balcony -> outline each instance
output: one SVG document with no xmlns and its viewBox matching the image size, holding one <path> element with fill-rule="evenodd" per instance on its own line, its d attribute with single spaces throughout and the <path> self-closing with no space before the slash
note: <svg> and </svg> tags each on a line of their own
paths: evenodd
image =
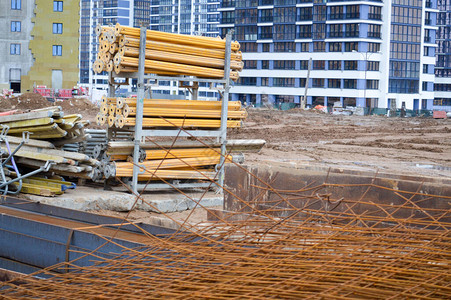
<svg viewBox="0 0 451 300">
<path fill-rule="evenodd" d="M 360 17 L 360 13 L 358 12 L 354 12 L 356 13 L 346 13 L 345 15 L 345 19 L 359 19 Z"/>
<path fill-rule="evenodd" d="M 258 39 L 260 40 L 273 39 L 273 34 L 271 33 L 260 33 Z"/>
<path fill-rule="evenodd" d="M 236 1 L 234 0 L 224 0 L 223 2 L 222 0 L 221 7 L 224 8 L 230 8 L 235 7 L 236 3 Z"/>
<path fill-rule="evenodd" d="M 272 5 L 274 4 L 274 0 L 259 0 L 259 6 Z"/>
<path fill-rule="evenodd" d="M 368 32 L 368 38 L 375 38 L 380 39 L 381 37 L 381 33 L 379 32 Z"/>
<path fill-rule="evenodd" d="M 258 18 L 258 22 L 261 23 L 273 22 L 273 16 L 262 16 Z"/>
<path fill-rule="evenodd" d="M 375 20 L 382 20 L 382 16 L 381 14 L 369 13 L 368 15 L 368 19 Z"/>
</svg>

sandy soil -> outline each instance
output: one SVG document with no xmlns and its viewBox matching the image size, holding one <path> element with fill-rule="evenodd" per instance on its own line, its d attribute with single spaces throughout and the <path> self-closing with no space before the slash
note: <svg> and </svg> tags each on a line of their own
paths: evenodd
<svg viewBox="0 0 451 300">
<path fill-rule="evenodd" d="M 248 117 L 243 128 L 230 132 L 229 138 L 258 139 L 265 139 L 268 143 L 259 154 L 246 154 L 246 163 L 277 162 L 286 162 L 304 164 L 317 164 L 328 166 L 376 170 L 381 170 L 401 174 L 413 174 L 427 176 L 442 176 L 451 177 L 451 120 L 424 118 L 390 118 L 383 116 L 337 116 L 311 111 L 302 111 L 298 110 L 282 111 L 254 109 L 250 109 Z"/>
</svg>

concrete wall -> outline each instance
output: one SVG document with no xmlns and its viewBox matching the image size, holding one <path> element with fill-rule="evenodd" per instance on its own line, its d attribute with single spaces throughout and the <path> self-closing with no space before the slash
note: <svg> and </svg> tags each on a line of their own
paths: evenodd
<svg viewBox="0 0 451 300">
<path fill-rule="evenodd" d="M 43 0 L 36 0 L 35 16 L 31 21 L 34 25 L 31 35 L 30 47 L 34 60 L 34 64 L 27 76 L 22 77 L 24 89 L 32 89 L 34 85 L 45 85 L 52 88 L 52 70 L 62 70 L 62 88 L 71 88 L 77 84 L 79 76 L 79 26 L 80 0 L 67 0 L 63 1 L 63 12 L 53 12 L 53 1 Z M 62 34 L 53 34 L 52 29 L 53 23 L 63 23 L 63 29 Z M 56 56 L 52 55 L 52 45 L 62 45 L 62 56 Z"/>
<path fill-rule="evenodd" d="M 415 202 L 419 208 L 449 210 L 449 204 L 445 197 L 451 195 L 451 180 L 447 178 L 438 178 L 380 173 L 375 177 L 374 173 L 366 171 L 348 170 L 329 168 L 302 166 L 297 167 L 289 164 L 283 164 L 237 167 L 231 164 L 227 164 L 225 178 L 226 191 L 224 198 L 224 210 L 234 212 L 251 213 L 256 209 L 263 211 L 267 214 L 279 217 L 288 217 L 300 208 L 307 208 L 327 212 L 341 213 L 347 210 L 352 204 L 354 214 L 370 213 L 376 217 L 386 216 L 382 209 L 375 209 L 375 205 L 381 205 L 396 217 L 409 218 L 428 218 L 428 216 L 416 209 L 412 209 L 413 205 L 406 205 L 406 209 L 400 207 L 406 204 L 405 198 Z M 263 182 L 269 183 L 271 187 L 280 191 L 280 194 L 270 190 Z M 425 195 L 413 195 L 414 193 L 438 195 L 434 197 L 429 197 Z M 295 218 L 302 218 L 306 216 L 297 212 Z M 450 222 L 451 217 L 447 216 L 440 220 Z M 393 190 L 402 191 L 397 196 Z M 372 181 L 375 186 L 368 188 Z M 323 185 L 324 182 L 332 185 Z M 343 186 L 333 186 L 335 184 Z M 345 199 L 342 203 L 340 199 Z"/>
<path fill-rule="evenodd" d="M 31 19 L 34 15 L 34 0 L 21 0 L 21 10 L 11 10 L 11 0 L 2 0 L 0 3 L 0 55 L 0 88 L 10 88 L 10 69 L 21 69 L 21 75 L 26 75 L 29 71 L 33 61 L 31 52 L 29 48 L 30 33 L 33 27 Z M 21 45 L 20 55 L 10 55 L 10 46 L 12 43 Z M 21 32 L 11 32 L 11 21 L 21 21 Z M 27 91 L 22 88 L 21 92 Z"/>
</svg>

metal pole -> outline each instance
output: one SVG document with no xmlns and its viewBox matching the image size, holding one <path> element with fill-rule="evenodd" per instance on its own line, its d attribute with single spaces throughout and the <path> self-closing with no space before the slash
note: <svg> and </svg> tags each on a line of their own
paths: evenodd
<svg viewBox="0 0 451 300">
<path fill-rule="evenodd" d="M 137 101 L 136 108 L 136 119 L 134 137 L 133 168 L 132 189 L 134 193 L 138 192 L 139 157 L 140 143 L 142 136 L 143 109 L 143 103 L 145 91 L 144 81 L 145 61 L 146 37 L 147 27 L 142 25 L 141 24 L 140 33 L 139 63 L 138 66 Z"/>
<path fill-rule="evenodd" d="M 219 176 L 219 184 L 222 188 L 224 184 L 224 166 L 226 151 L 227 125 L 228 106 L 229 96 L 230 82 L 231 46 L 233 30 L 228 32 L 226 38 L 225 59 L 224 68 L 225 80 L 224 87 L 224 91 L 222 100 L 221 113 L 220 140 L 221 146 L 221 154 Z"/>
<path fill-rule="evenodd" d="M 303 111 L 306 107 L 306 100 L 309 83 L 310 71 L 311 71 L 312 63 L 312 58 L 310 58 L 309 61 L 308 65 L 308 69 L 305 86 L 304 95 L 301 102 L 301 108 Z"/>
<path fill-rule="evenodd" d="M 366 105 L 366 98 L 367 82 L 367 78 L 368 60 L 369 56 L 367 51 L 365 54 L 365 61 L 364 66 L 365 70 L 364 77 L 364 105 Z M 370 113 L 372 105 L 372 102 L 370 101 L 369 109 L 369 113 Z"/>
</svg>

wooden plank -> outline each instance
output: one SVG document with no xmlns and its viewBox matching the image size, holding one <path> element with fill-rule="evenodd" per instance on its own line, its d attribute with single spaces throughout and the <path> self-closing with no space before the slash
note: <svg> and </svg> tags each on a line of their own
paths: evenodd
<svg viewBox="0 0 451 300">
<path fill-rule="evenodd" d="M 3 123 L 17 121 L 34 119 L 51 117 L 53 116 L 53 112 L 49 111 L 39 111 L 35 112 L 31 112 L 29 113 L 10 115 L 6 116 L 0 116 L 0 123 Z"/>
</svg>

